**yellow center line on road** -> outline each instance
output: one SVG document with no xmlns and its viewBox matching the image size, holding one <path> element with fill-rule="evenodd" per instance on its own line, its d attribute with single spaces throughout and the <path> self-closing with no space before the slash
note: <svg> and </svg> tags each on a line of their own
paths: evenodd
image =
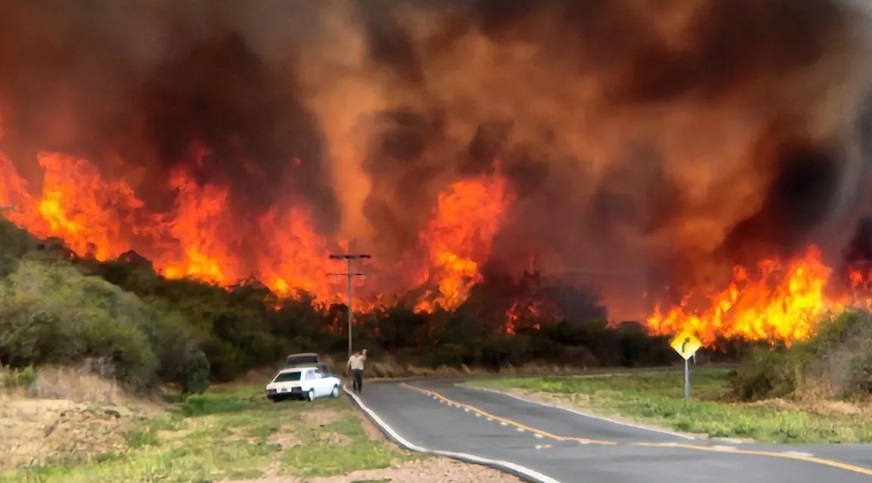
<svg viewBox="0 0 872 483">
<path fill-rule="evenodd" d="M 697 445 L 682 443 L 633 443 L 633 445 L 651 447 L 667 447 L 687 449 L 693 450 L 724 453 L 771 457 L 795 460 L 837 468 L 843 470 L 865 475 L 872 476 L 872 468 L 868 468 L 839 461 L 792 453 L 787 453 L 759 450 L 755 450 L 741 449 L 736 447 L 720 448 Z"/>
<path fill-rule="evenodd" d="M 872 476 L 872 469 L 839 461 L 794 453 L 744 449 L 733 446 L 727 447 L 716 447 L 673 442 L 658 443 L 634 442 L 630 445 L 645 447 L 676 448 L 690 450 L 754 456 L 761 456 L 794 460 L 827 466 L 855 473 Z M 413 386 L 402 382 L 400 386 L 440 400 L 444 402 L 515 428 L 558 441 L 578 442 L 583 444 L 618 445 L 616 441 L 607 441 L 558 435 L 522 424 L 516 421 L 494 415 L 476 407 L 450 399 L 437 392 Z"/>
<path fill-rule="evenodd" d="M 399 385 L 401 386 L 428 396 L 436 398 L 448 403 L 501 423 L 515 427 L 517 429 L 540 435 L 553 440 L 575 442 L 583 444 L 613 445 L 617 445 L 617 442 L 565 436 L 558 435 L 525 425 L 516 421 L 494 415 L 476 407 L 452 400 L 436 392 L 427 390 L 404 383 Z"/>
</svg>

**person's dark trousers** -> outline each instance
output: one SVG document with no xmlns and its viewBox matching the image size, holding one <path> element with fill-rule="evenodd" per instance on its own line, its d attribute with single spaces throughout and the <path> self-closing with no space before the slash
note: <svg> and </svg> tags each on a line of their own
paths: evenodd
<svg viewBox="0 0 872 483">
<path fill-rule="evenodd" d="M 352 370 L 353 384 L 353 390 L 357 393 L 362 393 L 363 377 L 363 370 Z"/>
</svg>

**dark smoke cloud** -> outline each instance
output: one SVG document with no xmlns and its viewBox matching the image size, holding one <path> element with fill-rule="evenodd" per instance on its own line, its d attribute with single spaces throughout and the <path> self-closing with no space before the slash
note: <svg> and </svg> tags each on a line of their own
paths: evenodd
<svg viewBox="0 0 872 483">
<path fill-rule="evenodd" d="M 414 249 L 440 192 L 455 179 L 498 171 L 510 179 L 516 198 L 492 256 L 514 271 L 526 268 L 531 253 L 545 271 L 592 265 L 614 272 L 599 279 L 609 296 L 698 281 L 717 268 L 774 251 L 790 252 L 823 235 L 815 230 L 838 215 L 856 221 L 863 213 L 857 187 L 868 181 L 864 158 L 844 146 L 861 138 L 844 134 L 855 127 L 853 105 L 863 86 L 856 47 L 860 21 L 835 0 L 629 0 L 329 1 L 121 2 L 108 0 L 0 2 L 0 102 L 6 135 L 3 146 L 28 177 L 39 178 L 32 155 L 39 149 L 55 149 L 85 155 L 109 174 L 128 177 L 154 209 L 168 209 L 166 179 L 173 168 L 185 167 L 200 182 L 230 186 L 235 207 L 243 214 L 304 200 L 314 207 L 321 233 L 355 239 L 383 260 L 395 260 Z M 198 143 L 211 153 L 199 163 L 191 153 Z M 130 166 L 144 167 L 144 174 L 131 175 Z"/>
<path fill-rule="evenodd" d="M 154 207 L 167 210 L 168 193 L 160 189 L 172 168 L 183 167 L 199 181 L 230 186 L 234 204 L 243 212 L 258 211 L 287 200 L 292 192 L 318 205 L 323 231 L 335 230 L 339 212 L 327 177 L 323 146 L 316 120 L 305 106 L 293 74 L 285 69 L 292 64 L 294 50 L 287 51 L 287 65 L 267 64 L 261 52 L 255 51 L 245 32 L 232 23 L 233 10 L 200 2 L 187 2 L 179 8 L 166 2 L 134 2 L 124 9 L 114 2 L 39 2 L 6 3 L 1 14 L 4 23 L 0 64 L 4 73 L 0 95 L 9 105 L 17 132 L 9 140 L 19 151 L 18 159 L 31 159 L 37 149 L 55 149 L 79 154 L 99 163 L 109 153 L 147 169 L 149 189 L 139 190 Z M 192 150 L 194 144 L 209 150 L 199 161 Z"/>
<path fill-rule="evenodd" d="M 645 2 L 582 0 L 556 0 L 537 2 L 518 0 L 483 0 L 478 3 L 478 23 L 483 33 L 497 42 L 509 40 L 533 43 L 548 52 L 549 58 L 565 62 L 580 73 L 589 72 L 609 81 L 609 102 L 663 102 L 689 95 L 718 98 L 745 86 L 747 82 L 759 82 L 767 77 L 786 75 L 805 69 L 830 51 L 833 37 L 847 28 L 843 9 L 834 1 L 795 2 L 790 0 L 714 0 L 702 2 L 691 0 L 654 0 Z M 684 33 L 664 32 L 652 18 L 686 17 L 688 21 Z"/>
</svg>

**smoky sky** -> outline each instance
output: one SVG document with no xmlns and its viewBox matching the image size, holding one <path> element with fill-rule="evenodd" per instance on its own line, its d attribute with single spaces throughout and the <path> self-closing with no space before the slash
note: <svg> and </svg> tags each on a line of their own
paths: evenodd
<svg viewBox="0 0 872 483">
<path fill-rule="evenodd" d="M 126 177 L 133 167 L 141 169 L 130 182 L 152 210 L 168 210 L 173 195 L 165 180 L 181 167 L 199 182 L 227 185 L 240 216 L 304 202 L 314 210 L 317 229 L 327 237 L 353 238 L 384 259 L 398 259 L 418 244 L 418 234 L 430 218 L 438 194 L 457 179 L 499 172 L 510 179 L 514 198 L 492 256 L 518 268 L 528 263 L 521 254 L 538 253 L 544 267 L 634 265 L 636 277 L 602 281 L 630 290 L 697 278 L 700 271 L 771 252 L 799 250 L 840 204 L 858 204 L 851 193 L 867 179 L 846 178 L 845 172 L 869 158 L 848 153 L 865 79 L 859 62 L 865 23 L 835 0 L 666 0 L 292 1 L 211 1 L 0 0 L 0 105 L 5 136 L 1 144 L 25 176 L 38 179 L 35 152 L 56 149 L 89 158 L 109 176 Z M 847 211 L 861 217 L 863 207 Z M 197 158 L 196 146 L 209 154 Z"/>
</svg>

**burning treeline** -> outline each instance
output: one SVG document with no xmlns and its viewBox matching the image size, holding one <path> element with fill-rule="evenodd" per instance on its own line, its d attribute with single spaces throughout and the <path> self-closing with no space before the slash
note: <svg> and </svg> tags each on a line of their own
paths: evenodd
<svg viewBox="0 0 872 483">
<path fill-rule="evenodd" d="M 458 307 L 475 283 L 487 282 L 484 267 L 516 277 L 530 266 L 552 279 L 573 279 L 574 273 L 591 269 L 612 318 L 644 318 L 656 333 L 691 328 L 709 342 L 719 335 L 790 340 L 806 337 L 820 312 L 847 302 L 849 279 L 861 284 L 865 275 L 844 265 L 845 250 L 871 206 L 861 187 L 868 185 L 868 80 L 863 67 L 866 27 L 857 12 L 832 0 L 758 0 L 346 1 L 227 2 L 3 1 L 0 5 L 1 202 L 19 207 L 7 217 L 41 237 L 60 237 L 75 253 L 109 260 L 133 249 L 168 277 L 190 276 L 225 285 L 252 276 L 283 295 L 306 289 L 325 302 L 342 301 L 342 280 L 328 274 L 342 269 L 327 254 L 348 249 L 373 254 L 370 276 L 358 290 L 361 304 L 410 296 L 419 311 Z"/>
</svg>

